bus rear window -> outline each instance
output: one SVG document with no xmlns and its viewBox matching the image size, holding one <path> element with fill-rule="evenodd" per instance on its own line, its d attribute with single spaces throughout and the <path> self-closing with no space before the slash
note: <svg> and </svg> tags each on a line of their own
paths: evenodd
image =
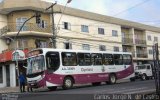
<svg viewBox="0 0 160 100">
<path fill-rule="evenodd" d="M 63 66 L 76 66 L 77 64 L 77 58 L 76 53 L 68 52 L 62 52 L 62 62 Z"/>
</svg>

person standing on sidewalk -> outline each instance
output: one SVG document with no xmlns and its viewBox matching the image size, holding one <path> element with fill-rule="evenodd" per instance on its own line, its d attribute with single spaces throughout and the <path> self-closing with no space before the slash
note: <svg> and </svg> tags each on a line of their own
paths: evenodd
<svg viewBox="0 0 160 100">
<path fill-rule="evenodd" d="M 19 77 L 20 86 L 20 90 L 21 92 L 25 92 L 25 77 L 21 71 Z"/>
</svg>

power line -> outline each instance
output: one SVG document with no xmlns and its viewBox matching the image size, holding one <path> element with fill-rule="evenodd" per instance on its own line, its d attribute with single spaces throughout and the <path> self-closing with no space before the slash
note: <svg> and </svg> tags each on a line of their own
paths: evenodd
<svg viewBox="0 0 160 100">
<path fill-rule="evenodd" d="M 123 13 L 132 9 L 145 3 L 151 0 L 146 0 L 133 6 L 120 12 L 117 12 L 119 13 L 112 15 L 115 16 L 116 16 Z"/>
</svg>

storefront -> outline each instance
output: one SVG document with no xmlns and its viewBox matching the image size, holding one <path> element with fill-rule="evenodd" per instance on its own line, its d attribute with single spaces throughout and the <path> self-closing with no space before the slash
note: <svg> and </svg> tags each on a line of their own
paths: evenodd
<svg viewBox="0 0 160 100">
<path fill-rule="evenodd" d="M 0 56 L 0 87 L 14 87 L 18 85 L 17 74 L 16 65 L 15 61 L 12 61 L 12 55 L 13 51 L 5 51 L 1 53 Z M 22 66 L 26 66 L 26 59 L 24 60 L 18 61 L 18 66 L 19 72 L 21 72 L 25 73 L 26 71 L 26 69 Z M 24 55 L 26 55 L 28 51 L 28 49 L 26 49 L 22 51 L 26 54 Z"/>
</svg>

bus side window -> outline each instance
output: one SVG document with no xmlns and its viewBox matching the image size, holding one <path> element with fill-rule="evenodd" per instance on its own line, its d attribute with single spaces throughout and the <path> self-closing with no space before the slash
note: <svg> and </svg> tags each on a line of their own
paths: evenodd
<svg viewBox="0 0 160 100">
<path fill-rule="evenodd" d="M 123 56 L 120 54 L 114 54 L 114 59 L 115 65 L 123 65 Z"/>
<path fill-rule="evenodd" d="M 78 55 L 78 62 L 79 66 L 84 66 L 91 65 L 90 54 L 88 53 L 80 53 L 76 54 Z"/>
<path fill-rule="evenodd" d="M 97 54 L 93 53 L 92 55 L 91 53 L 92 63 L 94 65 L 102 65 L 102 54 L 98 54 L 97 52 Z"/>
<path fill-rule="evenodd" d="M 103 64 L 106 65 L 113 65 L 114 64 L 113 61 L 113 55 L 111 54 L 103 54 Z"/>
<path fill-rule="evenodd" d="M 132 63 L 132 60 L 131 55 L 125 54 L 123 56 L 123 61 L 125 65 L 128 65 Z"/>
<path fill-rule="evenodd" d="M 76 66 L 77 64 L 77 57 L 76 53 L 70 52 L 62 52 L 62 62 L 63 66 Z"/>
<path fill-rule="evenodd" d="M 87 54 L 84 54 L 84 60 L 86 65 L 91 65 L 91 56 L 88 52 Z"/>
</svg>

